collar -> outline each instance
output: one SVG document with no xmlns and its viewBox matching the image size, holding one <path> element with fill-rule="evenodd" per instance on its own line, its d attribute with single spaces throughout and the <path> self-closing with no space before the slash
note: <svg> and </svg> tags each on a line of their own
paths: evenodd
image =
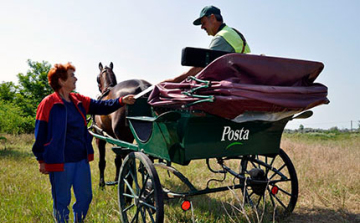
<svg viewBox="0 0 360 223">
<path fill-rule="evenodd" d="M 74 103 L 76 106 L 79 102 L 80 104 L 80 102 L 75 95 L 74 91 L 73 93 L 72 91 L 69 96 L 71 101 L 74 102 Z M 60 103 L 64 104 L 61 96 L 58 92 L 55 92 L 55 101 L 56 103 Z"/>
<path fill-rule="evenodd" d="M 227 24 L 223 23 L 219 26 L 218 32 L 217 30 L 216 34 L 223 29 L 226 25 Z"/>
</svg>

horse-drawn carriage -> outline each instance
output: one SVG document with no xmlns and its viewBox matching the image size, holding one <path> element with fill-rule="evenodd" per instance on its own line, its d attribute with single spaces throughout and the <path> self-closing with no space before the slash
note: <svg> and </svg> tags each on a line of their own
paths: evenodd
<svg viewBox="0 0 360 223">
<path fill-rule="evenodd" d="M 280 147 L 281 136 L 287 122 L 295 118 L 307 118 L 313 113 L 307 109 L 327 102 L 327 87 L 313 83 L 323 68 L 322 63 L 252 55 L 229 54 L 221 57 L 212 62 L 196 77 L 180 83 L 162 83 L 156 86 L 149 96 L 138 98 L 135 104 L 127 107 L 126 119 L 137 144 L 124 141 L 102 134 L 95 130 L 90 132 L 97 138 L 115 145 L 114 149 L 118 153 L 128 153 L 121 166 L 118 181 L 118 196 L 122 222 L 164 222 L 164 200 L 179 198 L 186 203 L 193 196 L 235 189 L 241 190 L 246 203 L 254 207 L 263 207 L 279 215 L 287 215 L 293 211 L 298 198 L 298 182 L 295 169 L 290 159 Z M 172 166 L 173 163 L 186 166 L 193 160 L 205 159 L 208 168 L 212 173 L 233 176 L 232 184 L 214 188 L 209 186 L 210 179 L 205 189 L 198 189 L 181 173 Z M 158 173 L 159 168 L 171 173 L 187 186 L 187 191 L 178 192 L 162 186 Z M 215 160 L 219 167 L 215 171 L 209 163 L 210 159 Z M 227 165 L 229 161 L 238 163 L 237 168 Z M 195 51 L 203 53 L 208 51 Z"/>
</svg>

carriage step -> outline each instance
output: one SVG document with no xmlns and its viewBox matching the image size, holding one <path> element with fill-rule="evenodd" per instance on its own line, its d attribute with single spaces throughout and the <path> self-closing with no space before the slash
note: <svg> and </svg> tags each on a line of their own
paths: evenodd
<svg viewBox="0 0 360 223">
<path fill-rule="evenodd" d="M 124 155 L 128 154 L 129 150 L 130 151 L 132 150 L 126 147 L 122 147 L 118 146 L 116 147 L 112 147 L 112 151 L 117 155 L 122 155 L 126 154 Z"/>
<path fill-rule="evenodd" d="M 108 181 L 110 182 L 106 182 L 105 185 L 108 186 L 113 186 L 118 184 L 118 181 Z"/>
</svg>

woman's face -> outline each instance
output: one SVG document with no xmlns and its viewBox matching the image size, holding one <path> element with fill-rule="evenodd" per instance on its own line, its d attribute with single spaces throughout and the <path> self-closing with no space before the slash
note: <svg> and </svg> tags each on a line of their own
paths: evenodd
<svg viewBox="0 0 360 223">
<path fill-rule="evenodd" d="M 66 81 L 61 80 L 62 82 L 61 81 L 62 87 L 62 89 L 70 92 L 76 89 L 76 84 L 77 78 L 75 77 L 75 73 L 74 73 L 75 71 L 71 69 L 70 68 L 67 72 L 67 77 Z"/>
</svg>

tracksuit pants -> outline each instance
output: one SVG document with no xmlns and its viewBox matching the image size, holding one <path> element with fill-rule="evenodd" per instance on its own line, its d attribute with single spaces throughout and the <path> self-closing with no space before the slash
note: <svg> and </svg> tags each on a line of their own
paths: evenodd
<svg viewBox="0 0 360 223">
<path fill-rule="evenodd" d="M 61 223 L 69 221 L 69 210 L 68 206 L 70 205 L 71 197 L 71 187 L 73 187 L 74 194 L 77 201 L 72 205 L 74 216 L 74 222 L 81 222 L 85 218 L 89 208 L 92 198 L 91 176 L 89 162 L 85 159 L 78 162 L 68 163 L 64 163 L 64 172 L 50 172 L 50 180 L 52 188 L 53 206 L 53 210 L 56 221 Z"/>
</svg>

